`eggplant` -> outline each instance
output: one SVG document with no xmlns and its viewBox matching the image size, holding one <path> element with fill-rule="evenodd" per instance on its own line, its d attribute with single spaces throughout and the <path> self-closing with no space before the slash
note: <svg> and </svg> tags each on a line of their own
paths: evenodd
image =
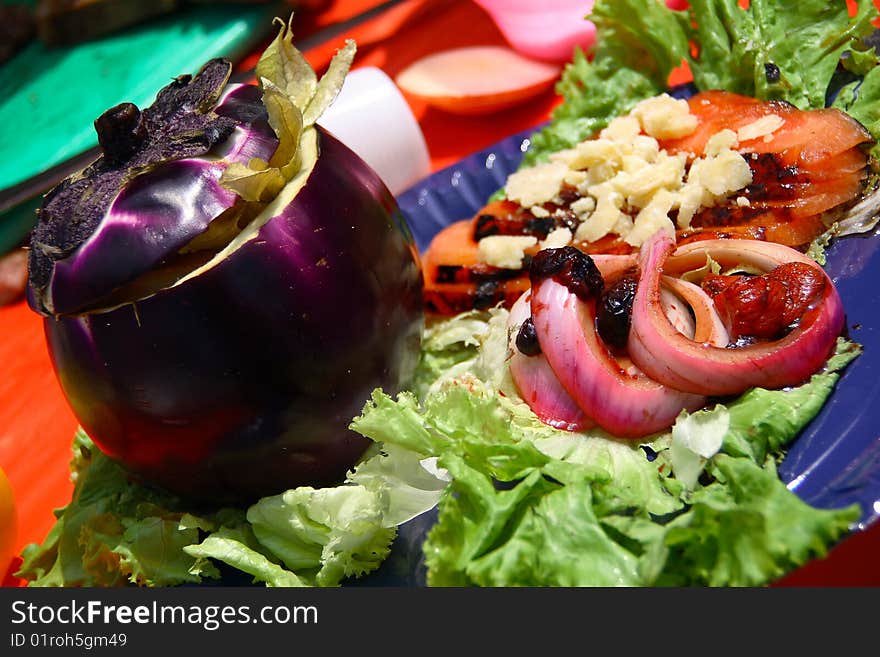
<svg viewBox="0 0 880 657">
<path fill-rule="evenodd" d="M 103 154 L 94 164 L 46 195 L 31 241 L 28 301 L 42 315 L 49 354 L 62 389 L 78 421 L 100 449 L 139 479 L 185 496 L 218 504 L 246 502 L 302 485 L 321 486 L 339 483 L 371 442 L 348 428 L 376 387 L 394 393 L 407 384 L 417 364 L 424 321 L 421 268 L 416 247 L 398 205 L 377 174 L 351 150 L 314 122 L 348 69 L 344 60 L 316 84 L 306 76 L 305 93 L 290 80 L 260 76 L 261 85 L 227 88 L 228 65 L 214 61 L 192 78 L 183 76 L 161 91 L 151 109 L 116 108 L 97 122 Z M 286 25 L 260 62 L 303 64 Z M 292 66 L 258 67 L 257 73 L 283 69 L 287 77 Z"/>
</svg>

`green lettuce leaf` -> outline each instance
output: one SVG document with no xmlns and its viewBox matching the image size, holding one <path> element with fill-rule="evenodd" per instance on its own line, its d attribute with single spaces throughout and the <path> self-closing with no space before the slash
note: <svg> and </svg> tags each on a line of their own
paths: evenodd
<svg viewBox="0 0 880 657">
<path fill-rule="evenodd" d="M 876 65 L 861 78 L 851 82 L 842 88 L 836 96 L 832 105 L 848 113 L 861 123 L 874 137 L 876 141 L 880 134 L 880 68 Z M 880 145 L 875 143 L 871 150 L 871 155 L 876 158 L 880 157 Z"/>
<path fill-rule="evenodd" d="M 686 12 L 672 10 L 656 0 L 597 0 L 590 17 L 597 27 L 596 47 L 589 53 L 576 52 L 572 62 L 565 66 L 556 90 L 564 101 L 554 109 L 550 123 L 534 134 L 521 166 L 529 166 L 596 133 L 614 117 L 627 112 L 639 101 L 667 90 L 670 74 L 686 62 L 698 90 L 722 89 L 766 99 L 784 100 L 802 108 L 823 108 L 839 66 L 849 58 L 859 63 L 850 66 L 860 78 L 846 87 L 835 103 L 861 121 L 876 139 L 880 136 L 878 121 L 876 58 L 872 59 L 862 40 L 873 32 L 872 21 L 879 15 L 872 0 L 857 0 L 857 15 L 850 17 L 844 1 L 810 0 L 756 0 L 743 10 L 737 0 L 693 0 Z"/>
<path fill-rule="evenodd" d="M 439 503 L 438 519 L 424 545 L 430 586 L 743 586 L 764 585 L 814 558 L 821 557 L 861 516 L 857 505 L 831 511 L 810 507 L 785 487 L 774 467 L 788 445 L 820 409 L 843 369 L 859 352 L 858 346 L 841 339 L 825 370 L 800 387 L 782 391 L 753 390 L 736 402 L 680 417 L 672 431 L 641 445 L 616 440 L 599 432 L 576 433 L 557 431 L 541 423 L 521 400 L 477 376 L 480 345 L 492 331 L 487 314 L 481 331 L 472 313 L 432 328 L 438 350 L 457 349 L 463 371 L 428 390 L 423 399 L 403 392 L 394 399 L 378 390 L 351 427 L 376 441 L 437 457 L 437 464 L 452 478 Z M 697 458 L 684 461 L 673 452 L 678 441 Z"/>
<path fill-rule="evenodd" d="M 756 463 L 761 463 L 769 456 L 779 455 L 783 449 L 821 409 L 832 392 L 843 368 L 861 353 L 861 346 L 840 337 L 835 352 L 822 371 L 813 375 L 809 383 L 792 389 L 781 390 L 751 389 L 729 404 L 730 428 L 724 440 L 723 452 L 735 456 L 746 456 Z"/>
<path fill-rule="evenodd" d="M 786 488 L 778 476 L 772 459 L 762 467 L 747 458 L 719 454 L 711 460 L 715 482 L 695 491 L 688 510 L 650 537 L 640 569 L 645 576 L 645 584 L 655 586 L 757 586 L 769 583 L 811 559 L 825 556 L 829 547 L 842 537 L 860 517 L 857 505 L 834 511 L 812 508 Z"/>
<path fill-rule="evenodd" d="M 562 485 L 549 478 L 537 467 L 510 489 L 497 491 L 491 478 L 458 457 L 450 456 L 441 460 L 453 475 L 454 486 L 441 505 L 438 522 L 429 532 L 425 546 L 429 586 L 534 586 L 633 585 L 638 583 L 637 559 L 608 536 L 600 526 L 591 504 L 592 491 L 588 485 Z"/>
<path fill-rule="evenodd" d="M 213 532 L 197 544 L 190 544 L 182 548 L 186 554 L 208 563 L 215 561 L 224 563 L 239 571 L 251 575 L 254 583 L 264 583 L 270 587 L 297 587 L 306 586 L 305 582 L 292 571 L 286 569 L 267 556 L 265 549 L 259 545 L 251 530 L 246 525 L 233 528 L 222 526 L 218 530 Z"/>
<path fill-rule="evenodd" d="M 697 89 L 723 89 L 763 99 L 778 99 L 787 101 L 802 109 L 824 107 L 830 83 L 844 53 L 860 47 L 861 40 L 873 31 L 871 20 L 878 15 L 871 0 L 859 0 L 857 16 L 850 18 L 846 3 L 823 0 L 759 0 L 750 2 L 747 10 L 741 9 L 737 0 L 694 0 L 690 5 L 689 37 L 699 44 L 697 55 L 687 57 Z"/>
<path fill-rule="evenodd" d="M 572 62 L 566 65 L 555 90 L 564 100 L 552 113 L 550 125 L 531 136 L 530 145 L 524 157 L 523 166 L 529 166 L 546 158 L 549 154 L 571 146 L 595 134 L 614 118 L 628 112 L 638 101 L 658 94 L 666 89 L 669 75 L 686 57 L 688 46 L 686 34 L 676 14 L 654 0 L 597 0 L 590 17 L 597 27 L 596 47 L 589 56 L 579 49 L 575 51 Z"/>
<path fill-rule="evenodd" d="M 383 527 L 382 506 L 379 496 L 362 486 L 353 485 L 317 489 L 302 487 L 260 500 L 248 510 L 248 520 L 259 543 L 278 556 L 289 569 L 315 585 L 336 586 L 346 577 L 359 576 L 375 569 L 387 557 L 395 532 L 394 528 Z"/>
<path fill-rule="evenodd" d="M 217 576 L 217 571 L 196 563 L 197 559 L 183 552 L 184 546 L 198 539 L 198 529 L 190 522 L 181 526 L 184 515 L 173 496 L 131 482 L 128 473 L 97 450 L 83 431 L 79 431 L 75 438 L 72 471 L 75 481 L 74 493 L 69 504 L 56 512 L 57 521 L 42 545 L 25 547 L 20 575 L 36 586 L 99 586 L 131 584 L 161 586 L 201 582 L 204 576 Z"/>
<path fill-rule="evenodd" d="M 351 474 L 349 483 L 325 489 L 298 488 L 259 501 L 247 509 L 227 508 L 193 514 L 192 504 L 171 494 L 134 482 L 128 473 L 98 450 L 81 429 L 74 440 L 75 457 L 71 464 L 75 487 L 70 503 L 56 512 L 57 520 L 44 542 L 26 546 L 18 575 L 31 586 L 114 586 L 133 585 L 154 587 L 224 581 L 225 573 L 243 573 L 266 586 L 338 586 L 344 579 L 357 577 L 376 569 L 386 556 L 399 524 L 435 506 L 447 482 L 445 474 L 422 462 L 422 457 L 398 448 L 370 454 Z"/>
</svg>

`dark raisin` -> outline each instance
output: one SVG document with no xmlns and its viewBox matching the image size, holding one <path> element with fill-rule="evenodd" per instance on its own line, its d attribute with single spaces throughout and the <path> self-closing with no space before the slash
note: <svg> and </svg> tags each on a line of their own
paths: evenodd
<svg viewBox="0 0 880 657">
<path fill-rule="evenodd" d="M 592 258 L 575 247 L 566 246 L 561 248 L 545 249 L 534 255 L 529 270 L 530 279 L 533 286 L 538 282 L 546 278 L 552 278 L 557 282 L 565 286 L 574 294 L 584 300 L 598 297 L 603 292 L 604 282 L 601 275 Z"/>
<path fill-rule="evenodd" d="M 533 284 L 545 278 L 553 277 L 562 270 L 566 261 L 566 252 L 565 247 L 561 248 L 555 248 L 540 250 L 533 258 L 529 270 L 530 279 Z"/>
<path fill-rule="evenodd" d="M 632 309 L 638 281 L 635 272 L 628 272 L 607 289 L 601 296 L 597 307 L 596 324 L 596 330 L 604 342 L 611 347 L 618 348 L 624 348 L 627 342 L 631 323 Z"/>
<path fill-rule="evenodd" d="M 526 356 L 535 356 L 541 354 L 541 349 L 534 326 L 533 320 L 530 316 L 521 325 L 516 337 L 515 343 L 518 350 Z"/>
<path fill-rule="evenodd" d="M 645 454 L 646 458 L 649 462 L 653 462 L 657 458 L 658 454 L 653 448 L 648 445 L 639 445 Z"/>
<path fill-rule="evenodd" d="M 463 267 L 456 265 L 439 265 L 437 268 L 437 273 L 435 279 L 436 283 L 450 283 L 455 282 L 458 273 Z"/>
</svg>

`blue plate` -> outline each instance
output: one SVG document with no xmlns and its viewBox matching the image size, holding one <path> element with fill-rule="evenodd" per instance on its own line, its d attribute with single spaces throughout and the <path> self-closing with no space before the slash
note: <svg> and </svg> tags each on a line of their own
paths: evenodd
<svg viewBox="0 0 880 657">
<path fill-rule="evenodd" d="M 847 312 L 847 328 L 850 338 L 864 347 L 864 352 L 845 370 L 828 402 L 792 445 L 779 468 L 780 476 L 799 497 L 811 505 L 822 508 L 839 508 L 858 502 L 863 512 L 857 529 L 863 529 L 880 517 L 880 420 L 876 414 L 880 408 L 880 284 L 880 237 L 877 231 L 864 236 L 852 236 L 839 239 L 828 249 L 826 269 L 837 286 Z M 437 231 L 455 221 L 472 217 L 518 167 L 534 129 L 511 136 L 436 173 L 401 194 L 398 201 L 420 251 L 424 251 Z M 424 566 L 420 543 L 436 517 L 432 512 L 403 525 L 391 557 L 368 583 L 419 585 L 424 584 Z"/>
</svg>

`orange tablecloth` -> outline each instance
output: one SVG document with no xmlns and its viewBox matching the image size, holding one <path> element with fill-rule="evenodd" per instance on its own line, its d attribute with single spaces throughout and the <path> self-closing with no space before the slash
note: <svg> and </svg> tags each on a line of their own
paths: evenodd
<svg viewBox="0 0 880 657">
<path fill-rule="evenodd" d="M 0 380 L 0 465 L 11 481 L 19 513 L 18 546 L 41 541 L 54 522 L 53 509 L 63 506 L 69 499 L 72 489 L 68 469 L 71 439 L 78 425 L 61 393 L 48 358 L 40 320 L 23 301 L 0 309 L 0 362 L 5 371 Z M 407 0 L 305 52 L 315 69 L 321 70 L 345 38 L 355 38 L 359 48 L 353 67 L 376 66 L 393 76 L 414 60 L 426 54 L 453 47 L 469 45 L 504 44 L 504 39 L 485 12 L 469 0 Z M 409 101 L 425 135 L 435 171 L 514 133 L 530 128 L 545 120 L 558 99 L 551 90 L 527 104 L 489 116 L 455 116 Z M 880 522 L 874 527 L 845 540 L 826 559 L 812 563 L 782 580 L 781 584 L 822 586 L 843 585 L 880 585 L 880 567 L 874 555 L 880 554 Z M 378 0 L 334 0 L 319 9 L 296 11 L 294 26 L 297 43 L 327 27 L 381 4 Z M 244 71 L 256 61 L 256 52 L 238 65 Z M 19 584 L 10 575 L 5 585 Z"/>
</svg>

